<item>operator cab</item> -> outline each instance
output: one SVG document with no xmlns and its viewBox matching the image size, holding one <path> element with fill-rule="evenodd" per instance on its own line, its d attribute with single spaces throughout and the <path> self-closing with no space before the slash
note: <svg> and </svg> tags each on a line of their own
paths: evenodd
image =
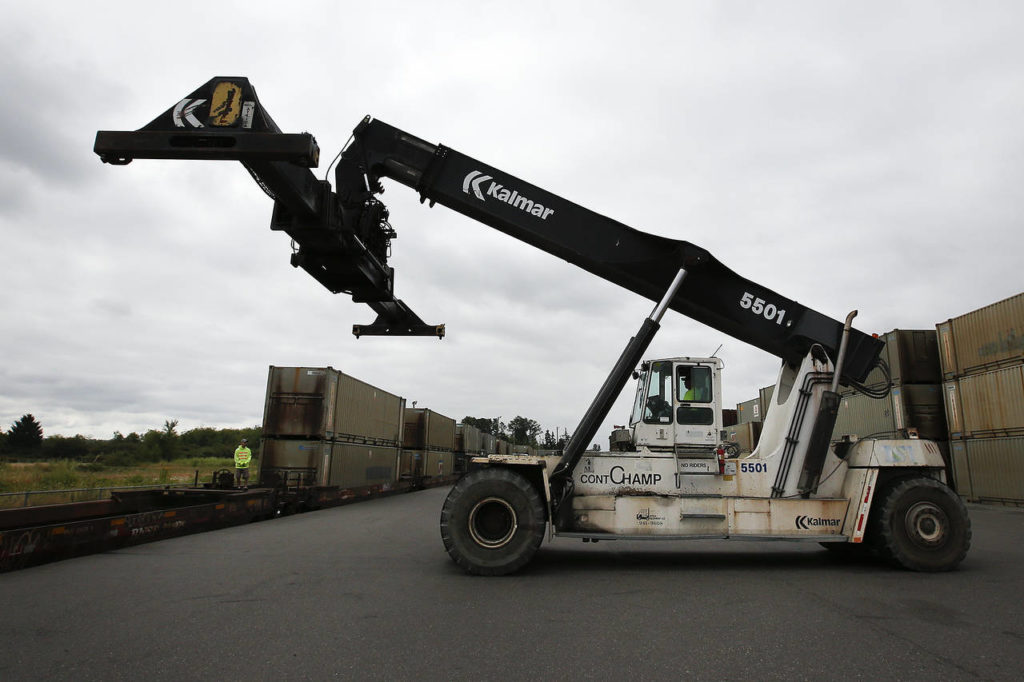
<svg viewBox="0 0 1024 682">
<path fill-rule="evenodd" d="M 722 429 L 721 380 L 722 360 L 717 358 L 678 357 L 674 358 L 645 361 L 634 375 L 639 380 L 630 423 L 635 447 L 646 447 L 652 451 L 668 450 L 680 455 L 714 457 Z"/>
</svg>

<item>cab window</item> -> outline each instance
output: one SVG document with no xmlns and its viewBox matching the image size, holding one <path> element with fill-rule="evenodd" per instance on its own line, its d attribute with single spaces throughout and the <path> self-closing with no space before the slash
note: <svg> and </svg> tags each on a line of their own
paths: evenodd
<svg viewBox="0 0 1024 682">
<path fill-rule="evenodd" d="M 710 367 L 704 366 L 689 366 L 679 365 L 676 372 L 677 395 L 681 404 L 676 410 L 676 423 L 683 425 L 710 425 L 714 423 L 713 408 L 700 406 L 713 402 L 712 381 L 712 371 Z"/>
<path fill-rule="evenodd" d="M 687 366 L 679 365 L 677 369 L 677 392 L 680 402 L 687 403 L 709 403 L 713 401 L 712 388 L 712 375 L 711 368 L 706 366 Z"/>
</svg>

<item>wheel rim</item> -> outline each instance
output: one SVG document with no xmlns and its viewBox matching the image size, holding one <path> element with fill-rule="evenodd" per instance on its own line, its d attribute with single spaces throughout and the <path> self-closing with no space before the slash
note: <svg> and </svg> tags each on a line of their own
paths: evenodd
<svg viewBox="0 0 1024 682">
<path fill-rule="evenodd" d="M 941 545 L 945 539 L 950 524 L 944 511 L 938 506 L 930 502 L 919 502 L 910 507 L 905 517 L 905 525 L 907 534 L 916 545 L 929 548 Z"/>
<path fill-rule="evenodd" d="M 495 497 L 490 497 L 480 501 L 474 506 L 469 515 L 468 524 L 471 536 L 476 543 L 485 548 L 494 549 L 504 546 L 513 538 L 517 529 L 517 516 L 513 507 L 505 500 Z"/>
</svg>

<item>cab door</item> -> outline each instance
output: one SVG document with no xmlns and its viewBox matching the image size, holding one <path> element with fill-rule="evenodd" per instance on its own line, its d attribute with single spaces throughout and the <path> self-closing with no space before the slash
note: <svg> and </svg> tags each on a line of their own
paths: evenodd
<svg viewBox="0 0 1024 682">
<path fill-rule="evenodd" d="M 675 367 L 675 392 L 677 396 L 674 413 L 676 425 L 675 444 L 685 448 L 690 446 L 713 447 L 719 442 L 720 420 L 720 398 L 717 394 L 718 378 L 717 366 L 708 364 L 699 364 L 677 363 Z"/>
<path fill-rule="evenodd" d="M 646 376 L 641 377 L 631 419 L 636 446 L 671 448 L 676 440 L 674 413 L 676 405 L 675 382 L 673 364 L 670 360 L 651 361 L 646 370 Z"/>
</svg>

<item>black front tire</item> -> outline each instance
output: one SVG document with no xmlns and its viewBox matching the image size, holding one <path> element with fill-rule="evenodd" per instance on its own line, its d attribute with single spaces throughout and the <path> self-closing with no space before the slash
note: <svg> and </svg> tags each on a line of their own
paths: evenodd
<svg viewBox="0 0 1024 682">
<path fill-rule="evenodd" d="M 941 482 L 930 478 L 911 478 L 897 482 L 886 492 L 877 512 L 877 524 L 872 524 L 878 536 L 874 538 L 880 554 L 898 565 L 911 570 L 931 572 L 948 571 L 957 567 L 966 556 L 971 541 L 971 526 L 965 505 L 958 495 Z"/>
<path fill-rule="evenodd" d="M 543 502 L 538 492 L 526 478 L 510 468 L 492 468 L 478 469 L 462 477 L 451 490 L 443 506 L 440 522 L 441 535 L 446 549 L 453 560 L 467 572 L 478 575 L 504 575 L 517 571 L 531 560 L 543 540 L 546 522 Z"/>
</svg>

